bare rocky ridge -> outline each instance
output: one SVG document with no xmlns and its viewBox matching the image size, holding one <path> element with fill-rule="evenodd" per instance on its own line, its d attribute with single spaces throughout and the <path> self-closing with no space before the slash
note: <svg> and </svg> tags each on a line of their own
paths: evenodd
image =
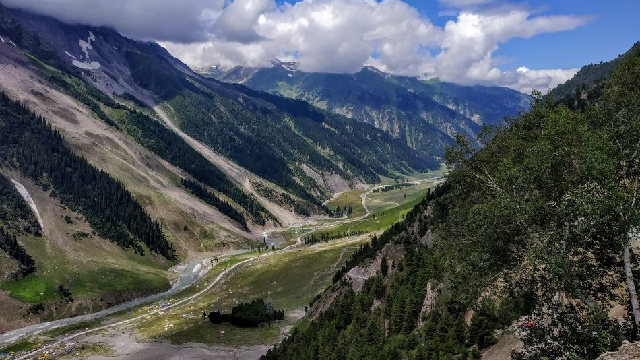
<svg viewBox="0 0 640 360">
<path fill-rule="evenodd" d="M 635 360 L 640 359 L 640 343 L 636 342 L 637 343 L 627 343 L 623 344 L 619 350 L 615 352 L 611 352 L 607 353 L 601 355 L 597 360 Z"/>
<path fill-rule="evenodd" d="M 26 59 L 7 46 L 0 45 L 0 71 L 3 75 L 0 81 L 0 89 L 15 99 L 21 101 L 43 117 L 57 129 L 61 131 L 74 150 L 87 158 L 93 165 L 110 173 L 125 183 L 131 192 L 151 201 L 144 207 L 155 217 L 167 220 L 167 225 L 171 226 L 176 213 L 188 214 L 203 223 L 203 226 L 214 226 L 221 229 L 224 237 L 235 234 L 231 237 L 251 237 L 217 210 L 197 199 L 174 184 L 170 177 L 182 174 L 180 170 L 174 167 L 97 119 L 85 108 L 66 95 L 48 86 L 45 81 L 25 65 Z M 160 194 L 170 202 L 160 205 L 155 194 Z M 186 243 L 178 244 L 187 254 L 193 246 Z M 177 239 L 183 238 L 186 234 L 175 234 Z"/>
</svg>

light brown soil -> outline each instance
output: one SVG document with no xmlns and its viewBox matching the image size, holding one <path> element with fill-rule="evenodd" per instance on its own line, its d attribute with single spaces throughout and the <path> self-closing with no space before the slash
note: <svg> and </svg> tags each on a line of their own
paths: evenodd
<svg viewBox="0 0 640 360">
<path fill-rule="evenodd" d="M 200 344 L 192 344 L 174 345 L 164 342 L 137 342 L 131 338 L 130 334 L 124 333 L 120 333 L 109 336 L 92 337 L 91 343 L 102 343 L 112 348 L 112 353 L 107 356 L 102 355 L 92 356 L 87 359 L 92 360 L 111 360 L 115 359 L 132 360 L 164 360 L 193 359 L 232 360 L 236 359 L 241 360 L 256 360 L 268 350 L 269 346 L 263 346 L 241 347 L 236 349 L 232 348 L 207 346 Z"/>
<path fill-rule="evenodd" d="M 34 71 L 29 68 L 28 61 L 14 50 L 4 48 L 0 50 L 0 90 L 6 93 L 12 98 L 23 102 L 32 110 L 46 119 L 52 126 L 61 131 L 66 140 L 77 153 L 83 156 L 95 166 L 108 172 L 123 183 L 143 204 L 152 217 L 160 219 L 173 234 L 171 239 L 177 246 L 179 252 L 189 258 L 203 249 L 195 243 L 193 232 L 182 232 L 185 222 L 189 219 L 200 228 L 214 227 L 220 230 L 220 238 L 227 242 L 233 242 L 235 238 L 258 238 L 241 230 L 239 226 L 215 209 L 205 204 L 179 187 L 176 182 L 181 171 L 167 163 L 120 133 L 94 117 L 90 111 L 65 94 L 53 89 Z"/>
<path fill-rule="evenodd" d="M 597 360 L 636 360 L 640 359 L 640 341 L 635 343 L 631 343 L 623 344 L 619 350 L 615 352 L 606 353 L 600 356 Z"/>
<path fill-rule="evenodd" d="M 263 197 L 253 188 L 251 181 L 267 182 L 217 153 L 207 146 L 180 130 L 171 120 L 169 116 L 159 105 L 154 108 L 155 112 L 165 124 L 169 128 L 184 139 L 187 143 L 199 152 L 206 158 L 247 191 L 255 196 L 261 204 L 276 216 L 283 226 L 287 226 L 301 221 L 302 219 L 294 214 Z M 272 187 L 277 187 L 273 184 L 268 185 Z"/>
<path fill-rule="evenodd" d="M 498 342 L 483 353 L 482 360 L 511 360 L 511 351 L 520 349 L 522 346 L 522 344 L 515 334 L 505 334 Z"/>
</svg>

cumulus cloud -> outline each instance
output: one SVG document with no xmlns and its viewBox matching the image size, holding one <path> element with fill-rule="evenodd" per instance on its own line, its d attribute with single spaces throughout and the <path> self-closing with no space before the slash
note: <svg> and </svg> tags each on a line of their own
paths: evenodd
<svg viewBox="0 0 640 360">
<path fill-rule="evenodd" d="M 415 8 L 400 0 L 307 0 L 278 6 L 274 0 L 92 0 L 4 0 L 7 5 L 20 6 L 57 17 L 64 21 L 113 26 L 125 34 L 137 38 L 149 38 L 157 40 L 178 58 L 195 67 L 243 65 L 253 67 L 269 66 L 273 59 L 278 58 L 298 61 L 300 70 L 316 72 L 356 72 L 366 65 L 397 74 L 427 77 L 438 77 L 444 80 L 465 84 L 501 85 L 527 92 L 534 88 L 547 90 L 573 76 L 575 69 L 522 69 L 508 72 L 501 70 L 494 55 L 501 45 L 514 38 L 529 38 L 539 34 L 569 30 L 585 24 L 590 18 L 574 16 L 550 16 L 535 14 L 522 5 L 511 5 L 504 0 L 439 0 L 443 7 L 456 12 L 454 18 L 443 27 L 436 26 Z"/>
<path fill-rule="evenodd" d="M 272 0 L 245 0 L 243 1 L 236 1 L 228 5 L 215 21 L 214 34 L 221 40 L 244 43 L 249 43 L 265 39 L 258 34 L 254 28 L 259 17 L 263 14 L 276 9 L 276 3 Z"/>
<path fill-rule="evenodd" d="M 511 10 L 506 12 L 484 14 L 465 12 L 461 12 L 455 21 L 448 21 L 444 28 L 444 37 L 441 44 L 442 50 L 435 59 L 435 71 L 433 75 L 439 76 L 442 80 L 473 84 L 480 83 L 503 85 L 525 91 L 535 85 L 544 90 L 551 88 L 573 76 L 575 69 L 565 70 L 548 70 L 504 72 L 496 66 L 493 54 L 498 49 L 500 44 L 517 37 L 522 38 L 528 38 L 542 33 L 569 30 L 585 24 L 588 18 L 572 16 L 543 16 L 531 17 L 527 11 L 521 10 Z M 539 79 L 533 79 L 537 74 Z"/>
</svg>

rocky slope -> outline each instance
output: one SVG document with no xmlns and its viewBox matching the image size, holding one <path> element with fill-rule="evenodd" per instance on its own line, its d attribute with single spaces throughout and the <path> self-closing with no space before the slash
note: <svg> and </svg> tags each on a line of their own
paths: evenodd
<svg viewBox="0 0 640 360">
<path fill-rule="evenodd" d="M 256 69 L 237 67 L 227 71 L 216 68 L 200 71 L 206 75 L 226 82 L 243 84 L 253 89 L 307 101 L 322 108 L 380 128 L 412 147 L 442 154 L 445 146 L 451 143 L 457 132 L 473 136 L 479 132 L 482 125 L 499 125 L 505 116 L 513 116 L 528 108 L 530 97 L 507 88 L 473 86 L 463 86 L 431 80 L 423 81 L 416 78 L 390 75 L 369 66 L 354 74 L 307 73 L 298 70 L 296 64 L 274 61 L 272 67 Z"/>
<path fill-rule="evenodd" d="M 8 229 L 11 245 L 0 251 L 0 269 L 3 308 L 0 312 L 2 331 L 30 323 L 92 311 L 146 293 L 162 290 L 168 286 L 167 269 L 177 261 L 185 261 L 236 248 L 247 248 L 266 230 L 299 221 L 306 216 L 323 213 L 322 201 L 333 193 L 366 182 L 377 182 L 380 176 L 395 176 L 440 166 L 436 155 L 412 148 L 370 125 L 357 123 L 298 101 L 254 91 L 243 86 L 224 84 L 201 77 L 156 44 L 127 39 L 111 29 L 72 24 L 0 5 L 0 90 L 10 98 L 2 104 L 0 123 L 17 145 L 3 144 L 0 148 L 0 173 L 20 183 L 28 191 L 42 220 L 41 238 L 33 231 L 22 231 L 0 218 L 0 227 Z M 132 209 L 145 224 L 142 229 L 134 223 L 115 223 L 96 212 L 95 197 L 87 195 L 93 187 L 79 181 L 77 187 L 86 186 L 86 193 L 67 183 L 54 182 L 63 175 L 85 180 L 98 177 L 118 190 L 123 212 Z M 59 160 L 46 151 L 48 164 L 19 155 L 43 149 L 29 145 L 29 135 L 39 146 L 52 140 L 73 166 L 51 168 Z M 23 252 L 36 263 L 25 278 L 14 279 Z M 111 219 L 119 217 L 115 201 L 103 203 Z M 47 126 L 31 128 L 41 117 Z M 44 169 L 40 179 L 32 169 Z M 108 194 L 99 188 L 97 199 Z M 82 177 L 80 171 L 94 175 Z"/>
</svg>

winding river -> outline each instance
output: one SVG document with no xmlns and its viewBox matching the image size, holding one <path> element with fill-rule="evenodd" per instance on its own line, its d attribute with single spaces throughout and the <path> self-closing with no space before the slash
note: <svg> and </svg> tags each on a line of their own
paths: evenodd
<svg viewBox="0 0 640 360">
<path fill-rule="evenodd" d="M 187 264 L 180 277 L 176 283 L 168 290 L 162 293 L 155 294 L 145 297 L 135 299 L 100 311 L 93 313 L 36 324 L 17 329 L 0 335 L 0 345 L 4 345 L 12 343 L 24 337 L 61 327 L 94 320 L 125 310 L 144 304 L 151 303 L 176 294 L 190 286 L 207 272 L 209 268 L 207 265 L 213 258 L 209 258 L 201 260 L 194 261 Z M 246 252 L 249 250 L 238 250 L 226 253 L 218 257 L 232 256 Z"/>
</svg>

